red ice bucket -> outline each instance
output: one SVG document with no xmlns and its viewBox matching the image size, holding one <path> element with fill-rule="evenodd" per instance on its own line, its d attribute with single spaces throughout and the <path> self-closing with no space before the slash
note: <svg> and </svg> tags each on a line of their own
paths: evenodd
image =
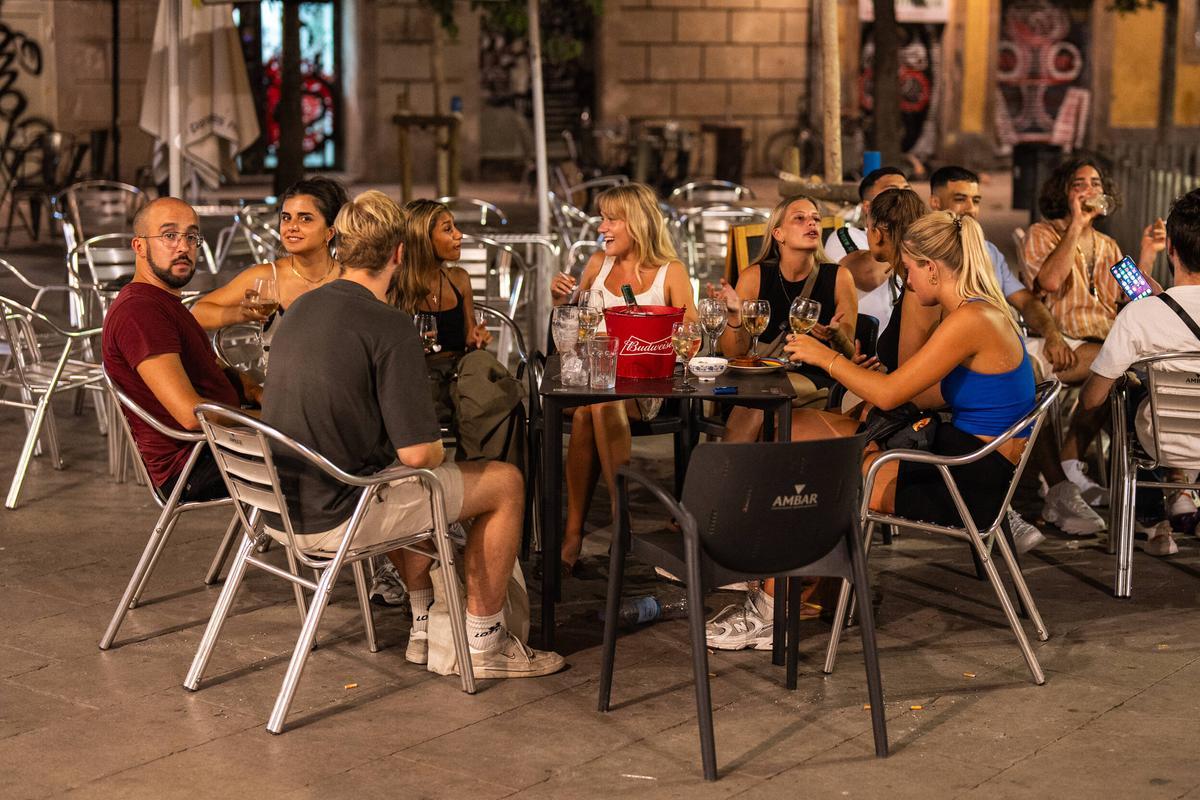
<svg viewBox="0 0 1200 800">
<path fill-rule="evenodd" d="M 604 310 L 606 331 L 618 341 L 617 376 L 636 379 L 669 378 L 673 373 L 675 357 L 671 342 L 672 325 L 683 320 L 684 309 L 668 306 L 639 305 L 634 309 L 628 306 L 617 306 Z"/>
</svg>

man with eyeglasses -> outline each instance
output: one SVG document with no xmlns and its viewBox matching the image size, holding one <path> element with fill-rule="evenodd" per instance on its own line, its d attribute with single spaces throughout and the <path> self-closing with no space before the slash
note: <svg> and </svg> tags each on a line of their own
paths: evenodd
<svg viewBox="0 0 1200 800">
<path fill-rule="evenodd" d="M 173 198 L 159 198 L 146 206 L 134 217 L 132 245 L 135 255 L 135 275 L 112 303 L 104 319 L 102 342 L 103 363 L 111 379 L 141 407 L 168 428 L 191 431 L 200 429 L 193 410 L 200 402 L 213 401 L 238 406 L 242 395 L 257 401 L 262 388 L 247 385 L 240 391 L 218 364 L 208 336 L 181 301 L 181 292 L 195 272 L 198 247 L 201 243 L 197 214 L 186 202 Z M 192 445 L 161 434 L 135 415 L 126 413 L 137 447 L 154 484 L 164 496 L 172 492 L 186 463 Z M 197 501 L 221 497 L 227 492 L 210 451 L 203 449 L 181 493 L 181 500 Z"/>
</svg>

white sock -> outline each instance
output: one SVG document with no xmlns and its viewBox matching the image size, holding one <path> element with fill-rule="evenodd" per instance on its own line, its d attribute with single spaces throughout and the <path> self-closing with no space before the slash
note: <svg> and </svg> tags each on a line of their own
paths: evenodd
<svg viewBox="0 0 1200 800">
<path fill-rule="evenodd" d="M 502 612 L 483 617 L 476 616 L 468 612 L 466 616 L 466 626 L 471 652 L 489 652 L 499 648 L 503 640 L 504 626 L 502 620 Z"/>
<path fill-rule="evenodd" d="M 429 616 L 429 611 L 434 601 L 434 589 L 430 587 L 425 589 L 415 590 L 410 590 L 409 595 L 412 612 L 412 631 L 427 632 Z"/>
<path fill-rule="evenodd" d="M 774 612 L 774 597 L 761 590 L 751 590 L 750 597 L 757 611 L 763 619 L 769 621 L 773 620 Z"/>
<path fill-rule="evenodd" d="M 1196 503 L 1188 492 L 1177 492 L 1169 501 L 1167 512 L 1169 516 L 1184 514 L 1194 513 L 1197 509 Z"/>
<path fill-rule="evenodd" d="M 1084 473 L 1082 461 L 1078 459 L 1061 460 L 1061 466 L 1066 476 L 1072 483 L 1079 484 L 1087 480 Z"/>
</svg>

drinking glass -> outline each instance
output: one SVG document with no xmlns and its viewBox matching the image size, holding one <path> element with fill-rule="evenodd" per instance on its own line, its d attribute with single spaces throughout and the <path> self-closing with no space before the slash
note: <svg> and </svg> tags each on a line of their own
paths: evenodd
<svg viewBox="0 0 1200 800">
<path fill-rule="evenodd" d="M 242 305 L 250 311 L 265 317 L 269 317 L 279 309 L 279 303 L 275 278 L 259 278 L 254 280 L 251 287 L 245 290 Z M 265 321 L 258 321 L 257 326 L 257 337 L 260 349 L 264 352 L 262 362 L 265 371 L 266 354 L 269 344 L 264 337 Z"/>
<path fill-rule="evenodd" d="M 414 323 L 418 333 L 421 337 L 424 351 L 427 355 L 433 353 L 440 351 L 441 347 L 437 342 L 437 325 L 436 318 L 433 314 L 425 313 L 419 313 L 414 316 Z"/>
<path fill-rule="evenodd" d="M 594 335 L 603 317 L 604 305 L 603 293 L 599 290 L 591 290 L 581 293 L 579 301 L 579 341 L 585 341 Z"/>
<path fill-rule="evenodd" d="M 814 328 L 818 321 L 820 313 L 820 303 L 815 300 L 801 297 L 797 297 L 793 302 L 789 310 L 789 322 L 792 333 L 800 335 L 807 334 Z"/>
<path fill-rule="evenodd" d="M 690 361 L 700 349 L 702 338 L 701 326 L 694 322 L 684 321 L 672 325 L 672 347 L 683 363 L 684 383 L 676 389 L 681 392 L 693 392 L 697 390 L 691 384 L 689 366 Z"/>
<path fill-rule="evenodd" d="M 618 339 L 604 334 L 596 334 L 587 344 L 589 380 L 590 387 L 596 389 L 610 389 L 615 387 L 618 350 Z"/>
<path fill-rule="evenodd" d="M 588 352 L 586 342 L 577 342 L 568 345 L 560 354 L 560 381 L 563 386 L 588 386 L 588 372 L 587 368 Z"/>
<path fill-rule="evenodd" d="M 698 305 L 698 310 L 700 323 L 704 330 L 709 336 L 709 356 L 715 356 L 717 340 L 723 332 L 727 324 L 728 318 L 728 311 L 725 301 L 720 298 L 703 298 Z"/>
<path fill-rule="evenodd" d="M 1085 209 L 1098 212 L 1100 216 L 1106 216 L 1112 211 L 1115 206 L 1116 202 L 1114 198 L 1107 194 L 1098 194 L 1083 198 L 1081 204 Z"/>
<path fill-rule="evenodd" d="M 561 354 L 569 347 L 578 342 L 580 329 L 579 310 L 578 306 L 565 305 L 555 306 L 552 312 L 551 325 L 552 335 L 556 350 Z"/>
<path fill-rule="evenodd" d="M 742 301 L 741 314 L 742 323 L 752 338 L 752 346 L 749 354 L 751 358 L 757 358 L 757 351 L 758 339 L 765 330 L 768 324 L 771 311 L 769 301 L 758 299 L 760 300 L 746 300 Z"/>
</svg>

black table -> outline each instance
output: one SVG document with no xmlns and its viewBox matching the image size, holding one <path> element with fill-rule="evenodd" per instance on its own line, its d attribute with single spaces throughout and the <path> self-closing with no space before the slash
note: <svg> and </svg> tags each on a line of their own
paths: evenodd
<svg viewBox="0 0 1200 800">
<path fill-rule="evenodd" d="M 784 372 L 746 373 L 730 370 L 712 382 L 691 381 L 698 391 L 687 393 L 676 391 L 682 380 L 679 366 L 672 378 L 639 380 L 618 378 L 614 389 L 595 389 L 585 386 L 563 386 L 559 379 L 559 359 L 556 354 L 548 359 L 539 391 L 542 405 L 542 426 L 543 436 L 541 500 L 542 504 L 542 646 L 548 650 L 554 647 L 555 603 L 559 598 L 562 527 L 563 429 L 563 413 L 565 409 L 590 404 L 635 398 L 660 398 L 684 401 L 683 413 L 689 413 L 690 401 L 710 400 L 761 409 L 765 411 L 764 433 L 768 439 L 776 425 L 782 441 L 790 440 L 791 402 L 795 394 Z M 715 387 L 737 387 L 737 394 L 714 394 Z"/>
</svg>

